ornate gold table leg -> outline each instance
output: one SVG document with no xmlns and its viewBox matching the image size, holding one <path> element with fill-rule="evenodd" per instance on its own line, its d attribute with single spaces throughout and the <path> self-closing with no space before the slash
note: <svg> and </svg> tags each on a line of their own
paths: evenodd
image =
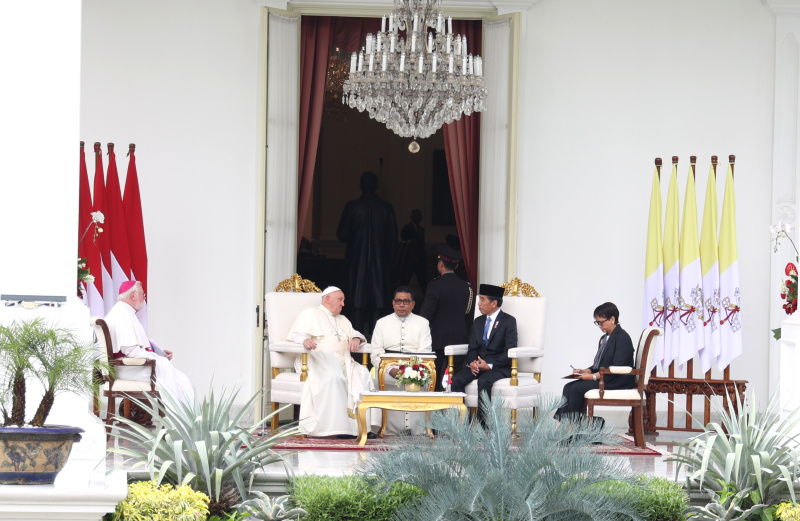
<svg viewBox="0 0 800 521">
<path fill-rule="evenodd" d="M 382 409 L 382 423 L 377 435 L 380 438 L 384 438 L 385 433 L 387 426 L 388 416 L 388 412 L 386 409 Z"/>
<path fill-rule="evenodd" d="M 357 445 L 365 445 L 367 439 L 368 427 L 367 429 L 366 415 L 369 408 L 366 403 L 362 402 L 357 406 L 357 420 L 359 432 L 359 436 L 357 440 Z"/>
</svg>

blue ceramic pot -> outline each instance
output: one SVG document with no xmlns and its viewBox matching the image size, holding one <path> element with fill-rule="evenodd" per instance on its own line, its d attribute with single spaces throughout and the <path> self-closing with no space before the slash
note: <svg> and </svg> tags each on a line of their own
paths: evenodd
<svg viewBox="0 0 800 521">
<path fill-rule="evenodd" d="M 81 440 L 82 428 L 68 426 L 53 425 L 40 428 L 32 427 L 0 427 L 0 484 L 52 484 L 68 459 L 73 443 Z"/>
</svg>

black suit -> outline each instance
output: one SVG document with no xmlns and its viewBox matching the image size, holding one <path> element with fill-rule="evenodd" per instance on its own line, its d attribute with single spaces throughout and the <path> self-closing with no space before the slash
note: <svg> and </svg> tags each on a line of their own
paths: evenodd
<svg viewBox="0 0 800 521">
<path fill-rule="evenodd" d="M 517 328 L 515 318 L 501 310 L 490 327 L 491 331 L 488 344 L 484 343 L 483 338 L 487 317 L 483 315 L 475 319 L 471 332 L 465 367 L 456 373 L 451 388 L 452 392 L 463 392 L 467 385 L 477 378 L 479 397 L 485 392 L 491 397 L 493 383 L 497 381 L 511 376 L 511 360 L 508 356 L 508 350 L 517 346 Z M 470 362 L 476 361 L 479 357 L 491 366 L 490 370 L 474 375 L 469 367 Z M 482 422 L 482 415 L 479 407 L 479 418 Z"/>
<path fill-rule="evenodd" d="M 422 227 L 412 222 L 404 226 L 401 230 L 400 237 L 401 241 L 410 241 L 413 246 L 412 250 L 413 261 L 405 279 L 400 281 L 403 284 L 408 284 L 410 280 L 412 273 L 416 274 L 418 283 L 424 294 L 428 285 L 427 276 L 427 272 L 425 231 Z"/>
<path fill-rule="evenodd" d="M 634 363 L 634 351 L 631 337 L 618 325 L 608 337 L 608 341 L 604 349 L 603 345 L 606 335 L 601 336 L 598 346 L 598 351 L 603 350 L 601 355 L 598 363 L 589 368 L 592 373 L 597 372 L 601 367 L 606 368 L 613 366 L 625 366 L 632 367 Z M 561 414 L 571 414 L 582 413 L 584 408 L 584 396 L 587 391 L 599 388 L 599 381 L 589 380 L 577 380 L 564 385 L 563 396 L 566 400 L 566 404 L 558 409 L 555 413 L 555 418 L 560 419 Z M 604 388 L 608 390 L 623 389 L 630 389 L 635 387 L 635 377 L 631 375 L 604 375 Z"/>
<path fill-rule="evenodd" d="M 441 379 L 447 366 L 447 360 L 444 354 L 444 347 L 448 345 L 468 343 L 468 326 L 465 317 L 471 317 L 473 308 L 473 291 L 470 283 L 459 278 L 453 272 L 447 272 L 429 283 L 420 315 L 428 320 L 431 328 L 432 348 L 436 356 L 436 366 L 437 374 L 436 391 L 442 391 Z M 463 362 L 463 357 L 458 357 L 455 367 L 460 367 Z"/>
</svg>

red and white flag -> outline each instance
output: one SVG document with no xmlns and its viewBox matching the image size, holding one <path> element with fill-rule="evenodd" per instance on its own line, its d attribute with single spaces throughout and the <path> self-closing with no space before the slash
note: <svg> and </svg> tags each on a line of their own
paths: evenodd
<svg viewBox="0 0 800 521">
<path fill-rule="evenodd" d="M 104 227 L 104 232 L 99 234 L 97 239 L 101 260 L 101 271 L 95 274 L 95 283 L 99 278 L 101 281 L 100 287 L 104 310 L 103 317 L 112 308 L 116 301 L 113 288 L 111 273 L 110 245 L 108 231 Z M 93 201 L 93 208 L 95 212 L 102 212 L 107 218 L 108 214 L 105 202 L 105 180 L 101 146 L 99 142 L 94 142 L 95 166 Z"/>
<path fill-rule="evenodd" d="M 105 296 L 107 301 L 112 295 L 116 297 L 121 284 L 129 280 L 131 268 L 127 229 L 121 191 L 120 186 L 113 143 L 108 143 L 108 150 L 109 160 L 105 194 L 106 218 L 106 231 L 109 239 L 110 251 L 110 262 L 112 281 L 111 289 L 106 288 L 107 293 Z"/>
<path fill-rule="evenodd" d="M 129 144 L 129 160 L 123 199 L 123 204 L 127 228 L 131 270 L 130 274 L 131 280 L 136 280 L 141 282 L 144 292 L 147 293 L 147 270 L 148 262 L 141 201 L 135 157 L 135 144 Z M 147 307 L 145 302 L 145 307 L 137 313 L 139 320 L 147 330 Z"/>
<path fill-rule="evenodd" d="M 82 300 L 89 307 L 91 316 L 105 316 L 105 311 L 103 306 L 102 287 L 102 265 L 99 246 L 97 240 L 96 230 L 102 222 L 94 222 L 91 191 L 85 157 L 84 142 L 81 142 L 80 147 L 79 235 L 78 254 L 79 259 L 86 259 L 86 266 L 94 280 L 83 283 Z"/>
</svg>

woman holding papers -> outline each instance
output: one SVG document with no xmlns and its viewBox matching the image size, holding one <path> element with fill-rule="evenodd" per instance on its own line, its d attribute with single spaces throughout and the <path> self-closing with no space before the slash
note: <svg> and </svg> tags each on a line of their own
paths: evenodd
<svg viewBox="0 0 800 521">
<path fill-rule="evenodd" d="M 581 369 L 573 369 L 573 376 L 576 380 L 564 385 L 563 396 L 567 402 L 555 412 L 555 419 L 560 420 L 563 415 L 573 415 L 582 414 L 584 407 L 584 396 L 587 391 L 599 388 L 598 372 L 601 367 L 606 368 L 613 366 L 627 366 L 632 367 L 634 363 L 634 351 L 631 337 L 619 325 L 619 311 L 616 305 L 609 301 L 597 307 L 594 312 L 594 324 L 600 328 L 603 334 L 599 341 L 598 348 L 592 364 L 589 368 Z M 634 375 L 604 375 L 604 389 L 610 390 L 635 388 L 635 382 Z"/>
</svg>

